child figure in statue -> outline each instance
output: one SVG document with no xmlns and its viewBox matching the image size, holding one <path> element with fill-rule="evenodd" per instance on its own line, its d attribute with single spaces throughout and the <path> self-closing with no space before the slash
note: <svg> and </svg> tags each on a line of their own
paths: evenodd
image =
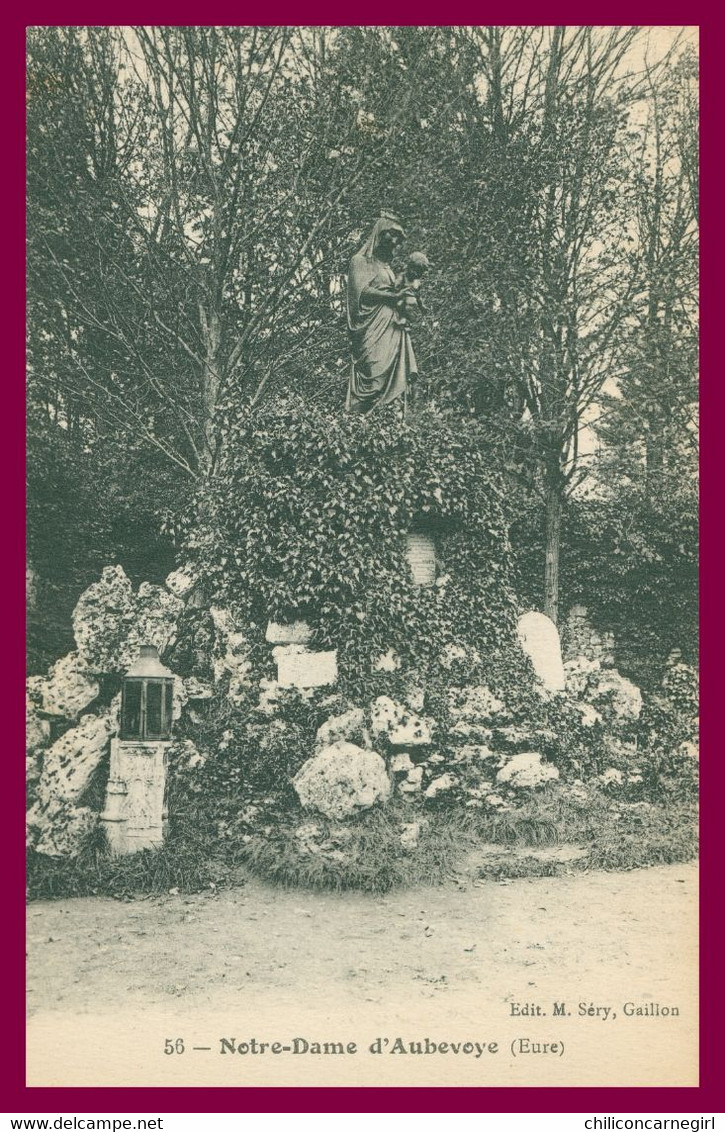
<svg viewBox="0 0 725 1132">
<path fill-rule="evenodd" d="M 395 281 L 395 286 L 400 298 L 398 305 L 398 313 L 404 317 L 409 312 L 417 309 L 423 314 L 427 313 L 420 294 L 422 281 L 430 268 L 430 264 L 425 254 L 421 252 L 414 252 L 409 255 L 404 271 L 397 275 Z"/>
</svg>

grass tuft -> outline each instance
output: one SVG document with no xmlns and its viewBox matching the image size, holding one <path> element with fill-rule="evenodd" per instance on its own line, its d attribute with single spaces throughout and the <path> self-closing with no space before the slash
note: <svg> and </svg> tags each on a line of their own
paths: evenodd
<svg viewBox="0 0 725 1132">
<path fill-rule="evenodd" d="M 28 894 L 35 899 L 99 895 L 123 898 L 142 893 L 163 893 L 175 888 L 187 893 L 239 881 L 239 867 L 273 884 L 314 890 L 383 893 L 395 887 L 439 884 L 459 874 L 470 852 L 485 844 L 502 846 L 476 875 L 494 879 L 556 875 L 584 869 L 622 870 L 691 860 L 697 855 L 697 812 L 694 803 L 621 804 L 592 788 L 584 801 L 574 799 L 555 784 L 532 795 L 514 812 L 490 816 L 477 809 L 451 808 L 424 815 L 420 808 L 401 801 L 365 812 L 341 824 L 293 811 L 279 820 L 270 833 L 254 835 L 246 844 L 240 838 L 211 848 L 203 827 L 190 819 L 178 823 L 162 849 L 121 857 L 111 856 L 101 832 L 90 846 L 72 860 L 54 860 L 31 851 L 28 861 Z M 526 855 L 525 849 L 569 844 L 587 850 L 581 857 L 567 860 Z M 406 847 L 401 840 L 404 827 L 417 820 L 421 822 L 416 846 Z"/>
<path fill-rule="evenodd" d="M 246 847 L 243 858 L 250 871 L 266 880 L 286 886 L 338 891 L 353 889 L 373 893 L 385 892 L 400 885 L 437 884 L 453 874 L 462 851 L 472 843 L 474 835 L 469 823 L 454 815 L 438 815 L 421 828 L 417 847 L 407 851 L 401 842 L 402 826 L 415 816 L 401 808 L 390 808 L 370 811 L 342 827 L 321 820 L 315 823 L 321 831 L 317 844 L 333 843 L 333 852 L 317 851 L 299 840 L 298 830 L 306 824 L 291 822 L 275 831 L 270 837 L 255 837 Z"/>
</svg>

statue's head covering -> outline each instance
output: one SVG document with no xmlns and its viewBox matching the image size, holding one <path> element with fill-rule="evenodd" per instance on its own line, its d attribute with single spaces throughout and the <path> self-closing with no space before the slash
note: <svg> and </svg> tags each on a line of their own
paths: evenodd
<svg viewBox="0 0 725 1132">
<path fill-rule="evenodd" d="M 376 244 L 380 234 L 385 231 L 398 231 L 403 239 L 406 235 L 399 217 L 395 214 L 387 210 L 382 210 L 378 218 L 375 222 L 364 245 L 357 254 L 364 255 L 367 260 L 371 260 L 374 256 Z"/>
<path fill-rule="evenodd" d="M 372 318 L 372 312 L 365 313 L 361 310 L 360 301 L 363 292 L 379 270 L 379 266 L 374 262 L 377 242 L 381 233 L 387 231 L 396 231 L 404 238 L 405 232 L 398 217 L 391 212 L 382 211 L 373 226 L 363 246 L 355 253 L 350 261 L 347 279 L 347 302 L 348 324 L 351 330 L 357 329 Z"/>
</svg>

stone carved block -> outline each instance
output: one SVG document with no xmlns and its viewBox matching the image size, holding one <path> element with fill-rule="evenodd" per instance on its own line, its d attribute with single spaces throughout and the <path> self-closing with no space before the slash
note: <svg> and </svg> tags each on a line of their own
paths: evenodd
<svg viewBox="0 0 725 1132">
<path fill-rule="evenodd" d="M 272 654 L 278 669 L 277 679 L 280 686 L 305 688 L 334 684 L 337 679 L 337 650 L 313 652 L 300 645 L 280 645 L 274 649 Z"/>
<path fill-rule="evenodd" d="M 267 626 L 265 638 L 268 642 L 275 645 L 282 644 L 293 644 L 304 645 L 308 643 L 312 635 L 312 629 L 306 621 L 295 621 L 291 623 L 281 623 L 270 621 Z"/>
<path fill-rule="evenodd" d="M 111 743 L 111 762 L 105 809 L 102 818 L 111 850 L 120 854 L 158 847 L 163 843 L 165 810 L 164 804 L 168 742 L 132 742 L 113 739 Z"/>
<path fill-rule="evenodd" d="M 417 532 L 412 532 L 407 535 L 406 555 L 415 583 L 422 586 L 433 586 L 436 579 L 436 566 L 435 543 L 433 537 L 427 533 Z"/>
</svg>

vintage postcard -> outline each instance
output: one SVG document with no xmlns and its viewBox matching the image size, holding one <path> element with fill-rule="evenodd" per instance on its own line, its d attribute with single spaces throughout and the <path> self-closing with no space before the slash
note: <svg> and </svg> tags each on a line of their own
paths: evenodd
<svg viewBox="0 0 725 1132">
<path fill-rule="evenodd" d="M 698 1084 L 698 464 L 698 35 L 692 26 L 109 26 L 34 26 L 27 30 L 27 853 L 27 1085 L 33 1087 L 297 1086 L 692 1087 Z"/>
</svg>

